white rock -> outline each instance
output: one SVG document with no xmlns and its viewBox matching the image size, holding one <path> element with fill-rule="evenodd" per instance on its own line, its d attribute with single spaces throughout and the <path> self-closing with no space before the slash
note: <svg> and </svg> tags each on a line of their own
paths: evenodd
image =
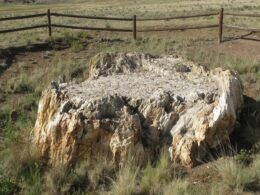
<svg viewBox="0 0 260 195">
<path fill-rule="evenodd" d="M 216 69 L 212 71 L 208 71 L 204 68 L 182 59 L 169 56 L 153 57 L 148 54 L 100 54 L 91 59 L 90 79 L 78 84 L 71 83 L 59 84 L 54 88 L 48 88 L 43 93 L 39 105 L 37 120 L 34 128 L 33 141 L 42 150 L 42 155 L 49 159 L 49 163 L 53 165 L 63 164 L 69 165 L 93 155 L 104 152 L 111 155 L 111 159 L 118 163 L 123 162 L 129 155 L 133 155 L 139 160 L 156 157 L 162 147 L 168 147 L 172 160 L 176 160 L 187 166 L 194 166 L 204 158 L 208 150 L 228 140 L 230 134 L 234 128 L 238 113 L 243 103 L 242 86 L 238 75 L 229 70 Z"/>
</svg>

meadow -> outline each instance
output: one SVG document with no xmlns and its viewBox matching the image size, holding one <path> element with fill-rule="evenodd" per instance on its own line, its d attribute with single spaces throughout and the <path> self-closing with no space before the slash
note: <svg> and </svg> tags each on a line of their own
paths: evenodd
<svg viewBox="0 0 260 195">
<path fill-rule="evenodd" d="M 138 39 L 133 41 L 131 33 L 92 32 L 75 30 L 54 29 L 52 38 L 48 37 L 48 29 L 4 34 L 0 34 L 0 66 L 5 65 L 9 68 L 0 68 L 0 194 L 121 194 L 222 194 L 256 194 L 260 192 L 260 63 L 260 42 L 240 38 L 249 32 L 224 29 L 225 42 L 219 45 L 217 41 L 218 35 L 217 29 L 210 29 L 164 32 L 138 33 Z M 82 162 L 71 169 L 64 167 L 49 167 L 39 156 L 39 150 L 30 147 L 30 135 L 36 119 L 38 102 L 42 91 L 48 86 L 52 80 L 58 80 L 63 74 L 67 81 L 74 80 L 78 82 L 88 79 L 88 62 L 90 58 L 100 52 L 137 52 L 150 53 L 156 55 L 177 55 L 193 61 L 210 69 L 217 67 L 229 68 L 239 73 L 244 84 L 245 106 L 241 112 L 237 126 L 228 146 L 221 146 L 216 155 L 202 165 L 190 170 L 171 162 L 164 153 L 154 162 L 150 162 L 143 166 L 131 162 L 132 158 L 122 167 L 116 167 L 106 157 L 98 156 L 97 158 Z M 135 14 L 141 18 L 178 16 L 197 13 L 218 12 L 222 6 L 227 11 L 241 13 L 260 13 L 260 1 L 252 0 L 152 0 L 126 1 L 112 0 L 108 2 L 103 0 L 96 1 L 76 1 L 42 2 L 31 4 L 6 4 L 0 3 L 0 17 L 12 16 L 46 12 L 48 8 L 59 13 L 69 13 L 87 15 L 119 17 L 131 17 Z M 148 27 L 180 25 L 218 23 L 218 17 L 208 17 L 208 18 L 176 20 L 172 21 L 138 22 L 138 27 Z M 132 23 L 108 22 L 79 19 L 67 19 L 55 18 L 53 22 L 63 24 L 75 24 L 84 26 L 119 27 L 131 27 Z M 224 22 L 228 24 L 260 28 L 260 18 L 235 17 L 227 16 Z M 46 18 L 32 20 L 0 22 L 0 29 L 5 29 L 48 22 Z M 260 39 L 259 33 L 252 33 L 249 38 Z"/>
<path fill-rule="evenodd" d="M 146 0 L 138 1 L 121 1 L 115 0 L 108 3 L 105 1 L 88 1 L 68 3 L 58 3 L 46 4 L 42 3 L 29 5 L 27 4 L 18 5 L 14 4 L 0 4 L 0 17 L 4 17 L 37 13 L 46 13 L 48 8 L 50 8 L 52 12 L 75 14 L 93 16 L 100 16 L 121 17 L 132 18 L 134 14 L 139 18 L 158 18 L 178 16 L 214 12 L 219 12 L 221 7 L 225 8 L 225 12 L 246 13 L 259 13 L 260 6 L 260 2 L 252 0 L 251 1 L 239 0 L 224 0 L 216 1 L 212 0 L 202 1 L 185 0 L 185 1 L 176 0 L 172 1 L 168 0 L 150 1 Z M 0 38 L 1 47 L 16 45 L 20 43 L 23 45 L 27 43 L 44 41 L 48 38 L 47 29 L 41 29 L 30 32 L 23 32 L 2 34 Z M 218 20 L 217 16 L 212 16 L 210 17 L 195 18 L 181 20 L 159 21 L 154 21 L 138 22 L 138 28 L 153 27 L 159 26 L 166 27 L 185 25 L 208 24 L 218 24 Z M 132 22 L 104 21 L 100 21 L 94 20 L 53 17 L 52 23 L 59 24 L 76 24 L 80 26 L 103 27 L 132 28 Z M 47 24 L 47 17 L 17 21 L 11 21 L 1 22 L 0 30 L 23 26 L 27 26 L 39 24 Z M 238 25 L 248 27 L 260 28 L 259 18 L 237 17 L 226 16 L 224 23 L 227 24 Z M 57 29 L 54 33 L 56 35 L 60 35 L 65 29 Z M 142 32 L 139 36 L 145 36 Z"/>
</svg>

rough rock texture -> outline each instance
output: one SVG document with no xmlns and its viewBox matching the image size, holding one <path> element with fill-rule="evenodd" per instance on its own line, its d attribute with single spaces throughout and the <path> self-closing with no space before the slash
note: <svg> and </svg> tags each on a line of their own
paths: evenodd
<svg viewBox="0 0 260 195">
<path fill-rule="evenodd" d="M 239 76 L 229 70 L 216 69 L 211 71 L 206 70 L 205 68 L 172 56 L 163 56 L 157 57 L 141 54 L 100 54 L 91 59 L 90 78 L 80 84 L 70 83 L 57 83 L 53 82 L 51 86 L 43 92 L 39 105 L 38 115 L 33 134 L 33 141 L 41 149 L 42 155 L 49 159 L 49 163 L 53 165 L 61 164 L 70 165 L 84 158 L 104 152 L 110 155 L 116 163 L 122 162 L 130 155 L 140 160 L 156 157 L 162 147 L 167 147 L 172 160 L 176 160 L 187 166 L 193 167 L 204 158 L 208 150 L 228 140 L 236 122 L 237 114 L 243 104 L 242 87 Z"/>
</svg>

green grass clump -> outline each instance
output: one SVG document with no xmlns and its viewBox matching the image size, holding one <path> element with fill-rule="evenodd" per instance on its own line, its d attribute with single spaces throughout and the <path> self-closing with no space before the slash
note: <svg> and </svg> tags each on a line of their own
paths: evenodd
<svg viewBox="0 0 260 195">
<path fill-rule="evenodd" d="M 194 195 L 195 193 L 195 192 L 187 181 L 179 179 L 178 179 L 171 182 L 165 186 L 163 186 L 163 195 L 173 195 L 171 194 L 178 195 Z M 196 194 L 198 194 L 197 192 Z"/>
<path fill-rule="evenodd" d="M 233 159 L 224 159 L 223 162 L 217 164 L 216 167 L 216 168 L 222 179 L 223 184 L 227 187 L 233 190 L 240 191 L 242 190 L 243 191 L 246 186 L 254 181 L 254 177 L 251 171 L 247 168 L 242 165 Z"/>
<path fill-rule="evenodd" d="M 119 171 L 117 177 L 117 179 L 113 182 L 111 190 L 111 194 L 118 195 L 123 195 L 121 194 L 127 195 L 131 195 L 135 193 L 136 189 L 136 181 L 139 170 L 137 167 L 129 165 L 124 165 Z"/>
<path fill-rule="evenodd" d="M 78 32 L 77 36 L 79 39 L 83 39 L 84 40 L 90 38 L 89 33 L 85 31 L 81 31 L 79 32 Z"/>
<path fill-rule="evenodd" d="M 7 84 L 9 88 L 9 92 L 16 93 L 24 94 L 33 92 L 34 91 L 34 87 L 32 85 L 30 81 L 30 79 L 28 79 L 27 75 L 22 72 L 18 78 L 16 79 L 12 79 L 8 80 L 8 84 Z"/>
<path fill-rule="evenodd" d="M 47 189 L 49 193 L 54 194 L 63 194 L 67 192 L 68 192 L 69 189 L 72 181 L 74 179 L 73 176 L 70 171 L 67 170 L 66 167 L 62 166 L 58 166 L 52 168 L 46 173 L 45 178 Z"/>
<path fill-rule="evenodd" d="M 83 45 L 81 41 L 79 40 L 72 40 L 70 43 L 70 48 L 75 52 L 79 51 L 83 49 Z"/>
<path fill-rule="evenodd" d="M 163 184 L 170 180 L 171 176 L 170 162 L 168 157 L 164 152 L 160 157 L 158 161 L 154 167 L 149 163 L 148 164 L 142 171 L 142 174 L 140 182 L 140 187 L 143 192 L 150 193 L 158 193 L 158 192 Z"/>
<path fill-rule="evenodd" d="M 6 107 L 0 108 L 0 129 L 1 129 L 4 136 L 5 144 L 7 145 L 23 139 L 22 137 L 25 136 L 25 137 L 30 135 L 27 134 L 29 134 L 34 124 L 36 118 L 37 108 L 37 102 L 39 98 L 40 97 L 36 97 L 33 95 L 28 95 L 26 96 L 21 98 L 15 102 L 15 105 L 10 105 L 9 103 Z"/>
<path fill-rule="evenodd" d="M 0 179 L 0 194 L 5 195 L 17 194 L 20 190 L 19 186 L 17 186 L 17 184 L 13 181 L 9 179 L 5 179 L 7 178 L 4 179 Z"/>
<path fill-rule="evenodd" d="M 0 166 L 0 176 L 1 174 L 0 186 L 2 186 L 1 190 L 4 190 L 3 194 L 9 194 L 9 192 L 22 192 L 22 194 L 39 194 L 42 190 L 42 186 L 43 182 L 41 173 L 42 173 L 43 164 L 38 150 L 27 145 L 24 148 L 24 144 L 20 144 L 16 143 L 1 152 L 0 155 L 1 159 L 0 160 L 1 165 Z"/>
</svg>

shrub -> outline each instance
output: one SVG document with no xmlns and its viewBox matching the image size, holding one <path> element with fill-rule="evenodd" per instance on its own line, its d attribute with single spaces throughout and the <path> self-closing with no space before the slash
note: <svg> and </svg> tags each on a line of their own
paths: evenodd
<svg viewBox="0 0 260 195">
<path fill-rule="evenodd" d="M 152 167 L 151 163 L 150 163 L 146 166 L 142 172 L 142 175 L 140 183 L 140 187 L 142 191 L 148 193 L 149 191 L 152 193 L 156 193 L 157 189 L 161 187 L 160 185 L 166 182 L 170 179 L 171 175 L 170 164 L 169 160 L 166 154 L 164 153 L 162 153 L 155 167 Z"/>
<path fill-rule="evenodd" d="M 46 189 L 47 193 L 52 194 L 80 194 L 87 191 L 89 188 L 89 184 L 88 173 L 86 167 L 82 166 L 75 169 L 70 168 L 60 165 L 59 166 L 53 167 L 46 171 L 45 176 Z"/>
<path fill-rule="evenodd" d="M 67 169 L 66 167 L 62 166 L 56 166 L 58 167 L 54 167 L 48 170 L 45 176 L 45 179 L 47 190 L 50 194 L 63 194 L 67 192 L 70 188 L 70 186 L 73 180 L 72 175 Z"/>
<path fill-rule="evenodd" d="M 235 190 L 243 190 L 247 184 L 251 183 L 254 179 L 253 175 L 248 168 L 244 167 L 233 159 L 224 159 L 224 160 L 216 165 L 216 168 L 222 179 L 223 184 L 227 186 L 229 188 Z"/>
<path fill-rule="evenodd" d="M 72 40 L 70 43 L 70 48 L 74 51 L 76 52 L 82 50 L 83 49 L 83 45 L 80 40 Z"/>
<path fill-rule="evenodd" d="M 82 31 L 78 33 L 78 37 L 82 39 L 86 39 L 89 38 L 89 33 L 85 31 Z"/>
<path fill-rule="evenodd" d="M 3 108 L 0 108 L 0 129 L 3 131 L 0 133 L 3 133 L 4 137 L 5 144 L 9 144 L 20 139 L 20 138 L 24 136 L 28 136 L 29 132 L 31 129 L 34 123 L 36 116 L 36 112 L 37 106 L 36 101 L 36 97 L 29 95 L 27 96 L 22 96 L 19 100 L 15 102 L 15 105 L 10 106 L 10 104 Z M 17 106 L 20 110 L 16 110 L 12 108 Z"/>
<path fill-rule="evenodd" d="M 32 170 L 37 170 L 42 163 L 41 160 L 39 152 L 36 148 L 33 148 L 28 145 L 23 145 L 16 143 L 18 144 L 9 147 L 9 149 L 4 152 L 2 157 L 5 158 L 3 166 L 6 171 L 6 174 L 11 177 L 18 178 L 16 179 L 22 178 L 26 179 L 27 175 L 31 174 Z"/>
<path fill-rule="evenodd" d="M 26 76 L 24 75 L 20 75 L 22 76 L 18 79 L 20 80 L 17 80 L 14 86 L 14 93 L 30 93 L 34 91 L 34 88 L 33 87 Z"/>
<path fill-rule="evenodd" d="M 16 143 L 16 145 L 9 146 L 9 148 L 2 151 L 0 158 L 0 173 L 4 178 L 8 178 L 0 181 L 0 188 L 6 191 L 14 191 L 21 190 L 22 194 L 26 193 L 27 194 L 40 194 L 42 187 L 42 183 L 41 174 L 43 166 L 40 159 L 39 152 L 35 149 L 27 145 L 23 145 Z"/>
<path fill-rule="evenodd" d="M 9 195 L 16 194 L 20 191 L 20 187 L 13 181 L 9 179 L 0 179 L 0 194 L 3 195 Z"/>
<path fill-rule="evenodd" d="M 134 167 L 128 163 L 125 165 L 119 170 L 116 181 L 114 181 L 112 185 L 111 194 L 116 195 L 120 195 L 124 194 L 125 195 L 129 195 L 133 194 L 136 190 L 136 181 L 137 175 L 139 171 L 139 168 Z"/>
<path fill-rule="evenodd" d="M 1 109 L 0 112 L 0 129 L 3 129 L 7 126 L 8 120 L 9 122 L 11 110 L 8 108 L 6 109 Z"/>
<path fill-rule="evenodd" d="M 253 160 L 252 154 L 252 150 L 241 149 L 239 153 L 235 156 L 235 160 L 244 165 L 249 165 Z"/>
<path fill-rule="evenodd" d="M 42 179 L 41 174 L 40 167 L 38 166 L 34 167 L 30 167 L 28 172 L 23 177 L 26 183 L 26 188 L 25 193 L 28 195 L 30 195 L 41 194 L 41 193 L 43 189 Z"/>
<path fill-rule="evenodd" d="M 92 189 L 96 190 L 96 189 L 108 186 L 111 182 L 111 178 L 114 179 L 115 179 L 115 167 L 112 161 L 109 161 L 108 158 L 100 156 L 100 157 L 92 162 L 92 164 L 88 169 L 88 175 Z"/>
<path fill-rule="evenodd" d="M 179 179 L 175 180 L 163 187 L 163 195 L 193 195 L 194 193 L 193 189 L 191 187 L 187 181 Z"/>
</svg>

